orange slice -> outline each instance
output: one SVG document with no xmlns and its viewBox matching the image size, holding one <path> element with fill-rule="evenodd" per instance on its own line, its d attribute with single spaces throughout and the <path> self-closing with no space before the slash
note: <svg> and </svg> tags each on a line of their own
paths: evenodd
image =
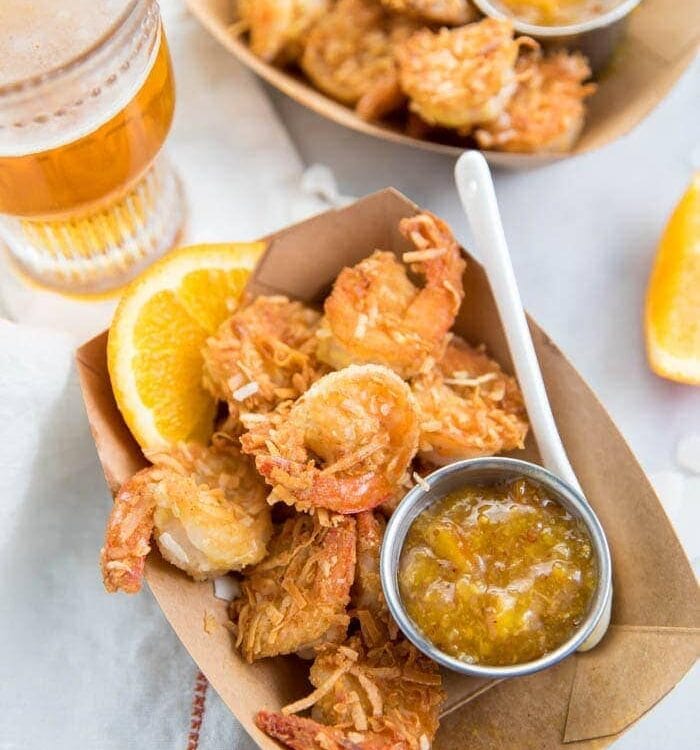
<svg viewBox="0 0 700 750">
<path fill-rule="evenodd" d="M 646 303 L 645 329 L 648 358 L 653 371 L 663 377 L 683 383 L 700 385 L 700 173 L 698 173 L 673 213 L 662 236 L 648 287 Z"/>
<path fill-rule="evenodd" d="M 264 249 L 264 243 L 193 245 L 171 252 L 148 269 L 128 287 L 116 310 L 108 338 L 108 365 L 114 395 L 125 422 L 142 448 L 162 447 L 175 442 L 191 440 L 206 441 L 211 434 L 216 403 L 202 386 L 202 347 L 206 339 L 235 309 L 249 277 Z"/>
</svg>

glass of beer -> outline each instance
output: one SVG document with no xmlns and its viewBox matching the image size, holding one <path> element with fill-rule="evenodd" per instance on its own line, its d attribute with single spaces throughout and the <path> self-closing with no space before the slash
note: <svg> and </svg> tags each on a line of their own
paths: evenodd
<svg viewBox="0 0 700 750">
<path fill-rule="evenodd" d="M 56 291 L 80 295 L 100 294 L 116 289 L 175 243 L 183 225 L 184 211 L 182 192 L 178 178 L 160 151 L 173 119 L 174 89 L 170 58 L 156 0 L 0 0 L 0 244 L 5 244 L 12 265 L 25 280 Z"/>
</svg>

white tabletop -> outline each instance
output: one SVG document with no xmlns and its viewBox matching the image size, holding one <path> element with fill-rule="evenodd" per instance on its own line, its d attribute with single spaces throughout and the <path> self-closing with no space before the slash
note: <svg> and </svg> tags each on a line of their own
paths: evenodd
<svg viewBox="0 0 700 750">
<path fill-rule="evenodd" d="M 648 473 L 676 470 L 675 453 L 679 438 L 700 430 L 700 389 L 676 384 L 655 377 L 646 366 L 642 325 L 643 298 L 656 244 L 672 208 L 684 190 L 692 170 L 692 155 L 700 146 L 700 62 L 699 58 L 663 103 L 628 136 L 596 152 L 532 171 L 496 173 L 496 185 L 504 222 L 525 305 L 569 357 L 600 396 Z M 269 92 L 305 163 L 327 163 L 335 172 L 341 192 L 357 196 L 391 185 L 448 220 L 468 247 L 469 238 L 452 181 L 453 159 L 384 142 L 349 131 L 323 119 L 275 91 Z M 619 750 L 700 747 L 700 724 L 696 717 L 700 687 L 700 670 L 697 666 L 684 681 L 615 745 Z M 700 499 L 698 495 L 679 524 L 695 531 L 682 535 L 691 556 L 697 555 L 700 526 Z"/>
<path fill-rule="evenodd" d="M 82 411 L 69 338 L 0 324 L 0 535 L 0 576 L 0 662 L 12 678 L 0 680 L 0 750 L 70 748 L 185 747 L 189 729 L 196 670 L 146 591 L 134 599 L 110 597 L 103 593 L 95 562 L 110 502 Z M 657 238 L 690 173 L 690 154 L 700 138 L 700 64 L 696 64 L 665 102 L 635 133 L 601 152 L 532 172 L 497 174 L 497 188 L 526 305 L 596 389 L 649 472 L 676 471 L 675 446 L 681 436 L 700 430 L 700 390 L 658 380 L 646 370 L 640 321 L 644 289 Z M 178 114 L 167 149 L 185 179 L 190 213 L 188 241 L 240 239 L 266 232 L 309 208 L 298 190 L 301 165 L 263 97 L 234 60 L 186 15 L 181 0 L 162 1 L 178 82 Z M 324 162 L 333 168 L 343 193 L 360 195 L 391 184 L 449 220 L 467 245 L 468 239 L 452 185 L 452 160 L 369 139 L 328 123 L 273 91 L 271 95 L 305 163 Z M 615 745 L 621 750 L 700 747 L 700 724 L 694 716 L 700 686 L 698 669 Z M 201 750 L 248 749 L 253 745 L 215 694 L 209 690 L 199 744 Z M 700 495 L 676 519 L 691 555 L 700 558 Z"/>
</svg>

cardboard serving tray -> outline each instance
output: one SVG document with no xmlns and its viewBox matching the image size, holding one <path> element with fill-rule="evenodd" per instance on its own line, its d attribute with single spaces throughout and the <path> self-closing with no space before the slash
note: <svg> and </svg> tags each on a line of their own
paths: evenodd
<svg viewBox="0 0 700 750">
<path fill-rule="evenodd" d="M 601 147 L 627 133 L 647 116 L 669 91 L 693 58 L 700 43 L 700 3 L 695 0 L 642 0 L 641 5 L 632 12 L 625 35 L 611 62 L 598 78 L 598 91 L 588 102 L 587 121 L 581 137 L 572 151 L 564 154 L 513 154 L 491 151 L 483 151 L 490 164 L 511 168 L 525 168 L 544 164 Z M 261 60 L 252 53 L 243 39 L 230 29 L 236 18 L 236 0 L 186 0 L 187 5 L 203 26 L 241 62 L 279 90 L 320 115 L 359 132 L 410 146 L 452 155 L 460 155 L 464 147 L 408 136 L 398 127 L 388 122 L 370 123 L 359 118 L 352 109 L 336 102 L 316 89 L 299 74 L 278 68 Z"/>
<path fill-rule="evenodd" d="M 700 602 L 695 577 L 665 514 L 646 477 L 599 401 L 551 340 L 534 322 L 530 325 L 557 423 L 573 466 L 608 535 L 613 557 L 614 599 L 612 625 L 602 644 L 588 654 L 577 654 L 543 673 L 496 684 L 445 673 L 448 698 L 435 746 L 438 750 L 469 749 L 518 750 L 570 747 L 591 749 L 605 747 L 679 682 L 700 653 Z M 208 680 L 260 747 L 268 750 L 278 746 L 255 727 L 253 717 L 260 708 L 275 709 L 309 692 L 308 665 L 295 657 L 279 657 L 248 665 L 239 658 L 225 624 L 227 604 L 214 598 L 212 583 L 195 583 L 153 551 L 147 560 L 146 579 L 168 620 Z M 330 211 L 268 237 L 269 245 L 248 285 L 249 294 L 280 293 L 315 304 L 321 303 L 340 270 L 380 248 L 400 253 L 408 248 L 397 227 L 400 218 L 415 214 L 417 207 L 393 189 L 386 189 L 343 209 Z M 105 332 L 78 350 L 77 361 L 88 419 L 111 492 L 146 462 L 122 419 L 113 398 L 106 363 L 106 336 Z M 508 369 L 510 360 L 488 283 L 479 265 L 471 258 L 464 276 L 466 296 L 454 329 L 472 343 L 483 342 Z M 519 455 L 537 461 L 537 451 L 531 439 Z"/>
</svg>

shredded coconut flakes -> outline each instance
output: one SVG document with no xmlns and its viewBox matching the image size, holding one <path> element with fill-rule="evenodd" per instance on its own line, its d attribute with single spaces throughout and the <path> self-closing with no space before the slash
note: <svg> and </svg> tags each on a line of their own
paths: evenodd
<svg viewBox="0 0 700 750">
<path fill-rule="evenodd" d="M 253 381 L 236 389 L 232 394 L 234 400 L 241 402 L 258 392 L 260 388 L 258 383 Z"/>
<path fill-rule="evenodd" d="M 158 538 L 159 543 L 183 564 L 189 564 L 189 559 L 185 551 L 177 541 L 168 533 L 164 532 Z"/>
<path fill-rule="evenodd" d="M 213 580 L 213 585 L 215 598 L 225 601 L 231 602 L 241 595 L 241 590 L 239 581 L 230 576 L 222 576 Z"/>
<path fill-rule="evenodd" d="M 430 490 L 430 485 L 426 481 L 421 475 L 414 471 L 412 476 L 417 485 L 421 487 L 426 492 Z"/>
</svg>

